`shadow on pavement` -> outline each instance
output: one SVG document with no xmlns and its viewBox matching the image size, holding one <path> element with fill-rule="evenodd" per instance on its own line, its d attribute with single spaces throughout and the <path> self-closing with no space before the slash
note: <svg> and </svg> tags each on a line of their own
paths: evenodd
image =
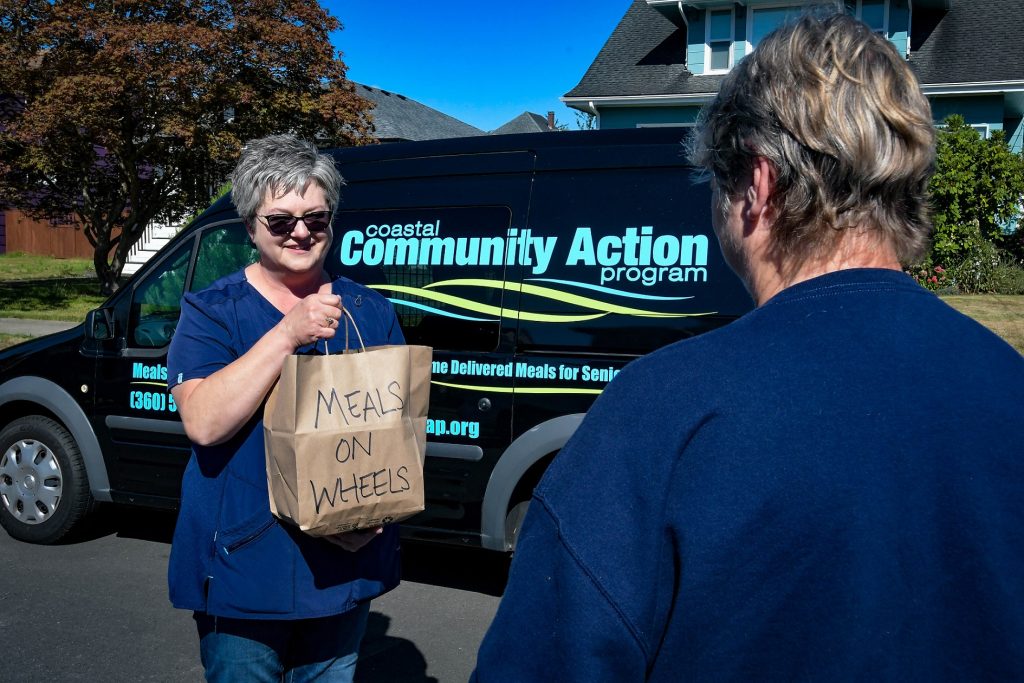
<svg viewBox="0 0 1024 683">
<path fill-rule="evenodd" d="M 502 596 L 507 581 L 512 556 L 478 548 L 467 548 L 450 545 L 436 545 L 410 541 L 402 541 L 402 580 L 474 592 L 494 596 Z"/>
<path fill-rule="evenodd" d="M 402 544 L 403 580 L 497 596 L 502 596 L 507 581 L 511 558 L 507 555 L 481 549 L 439 544 L 430 544 L 405 540 Z M 176 521 L 176 512 L 105 503 L 92 513 L 77 530 L 61 541 L 61 545 L 84 543 L 112 535 L 120 537 L 170 544 Z"/>
<path fill-rule="evenodd" d="M 426 659 L 414 643 L 406 639 L 388 636 L 387 631 L 390 625 L 391 618 L 378 612 L 370 611 L 367 628 L 360 650 L 359 658 L 354 681 L 358 683 L 438 683 L 437 679 L 426 675 L 427 664 Z"/>
<path fill-rule="evenodd" d="M 87 542 L 112 535 L 120 537 L 170 544 L 176 522 L 177 513 L 173 511 L 127 506 L 107 503 L 99 506 L 79 527 L 60 542 L 61 546 Z"/>
</svg>

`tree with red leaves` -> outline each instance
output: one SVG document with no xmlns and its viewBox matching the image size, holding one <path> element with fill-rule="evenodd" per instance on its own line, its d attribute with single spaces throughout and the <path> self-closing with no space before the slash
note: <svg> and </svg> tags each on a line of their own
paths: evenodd
<svg viewBox="0 0 1024 683">
<path fill-rule="evenodd" d="M 317 140 L 322 147 L 372 142 L 372 126 L 367 114 L 370 103 L 356 95 L 341 57 L 330 43 L 330 33 L 342 27 L 316 0 L 0 0 L 0 202 L 36 217 L 75 215 L 94 249 L 94 263 L 103 294 L 113 292 L 130 250 L 150 221 L 159 216 L 182 216 L 204 208 L 235 162 L 246 140 L 276 132 L 291 132 Z"/>
</svg>

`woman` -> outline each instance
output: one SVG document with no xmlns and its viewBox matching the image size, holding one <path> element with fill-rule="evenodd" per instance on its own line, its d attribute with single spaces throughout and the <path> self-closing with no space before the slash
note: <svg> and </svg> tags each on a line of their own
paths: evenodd
<svg viewBox="0 0 1024 683">
<path fill-rule="evenodd" d="M 181 509 L 170 556 L 169 582 L 172 604 L 195 612 L 203 666 L 209 681 L 290 680 L 351 681 L 371 599 L 397 586 L 399 574 L 398 539 L 394 526 L 317 539 L 277 520 L 270 514 L 264 455 L 262 407 L 288 355 L 310 350 L 317 341 L 335 338 L 343 308 L 353 316 L 367 345 L 405 343 L 394 310 L 382 296 L 343 277 L 332 281 L 323 267 L 332 240 L 331 219 L 338 202 L 341 178 L 329 156 L 318 154 L 314 145 L 290 135 L 274 135 L 247 144 L 232 175 L 234 203 L 258 252 L 259 261 L 197 293 L 186 294 L 168 358 L 169 384 L 194 450 L 183 479 Z"/>
</svg>

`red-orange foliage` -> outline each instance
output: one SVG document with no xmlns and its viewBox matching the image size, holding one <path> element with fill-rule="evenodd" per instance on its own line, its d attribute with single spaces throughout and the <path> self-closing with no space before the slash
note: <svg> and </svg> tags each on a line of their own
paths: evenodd
<svg viewBox="0 0 1024 683">
<path fill-rule="evenodd" d="M 104 292 L 113 290 L 130 249 L 150 221 L 158 215 L 180 216 L 203 208 L 231 168 L 245 140 L 285 130 L 316 139 L 321 146 L 357 144 L 373 140 L 367 101 L 355 95 L 340 54 L 335 54 L 328 35 L 342 26 L 314 0 L 0 0 L 0 201 L 38 216 L 76 214 L 95 249 L 94 261 Z"/>
</svg>

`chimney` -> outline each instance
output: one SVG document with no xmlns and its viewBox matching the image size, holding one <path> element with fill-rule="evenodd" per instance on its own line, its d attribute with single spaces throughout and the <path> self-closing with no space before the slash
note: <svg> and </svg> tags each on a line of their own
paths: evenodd
<svg viewBox="0 0 1024 683">
<path fill-rule="evenodd" d="M 549 111 L 547 114 L 547 119 L 548 129 L 551 131 L 555 130 L 555 115 L 553 111 Z"/>
</svg>

